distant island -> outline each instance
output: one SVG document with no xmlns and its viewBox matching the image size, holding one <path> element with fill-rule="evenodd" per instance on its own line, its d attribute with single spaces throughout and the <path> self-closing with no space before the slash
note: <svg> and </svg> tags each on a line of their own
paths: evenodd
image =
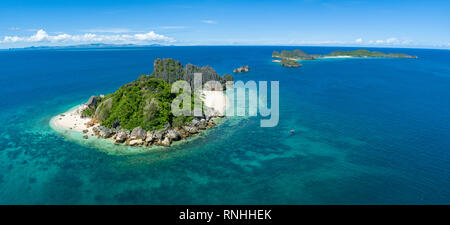
<svg viewBox="0 0 450 225">
<path fill-rule="evenodd" d="M 281 60 L 273 60 L 273 62 L 279 63 L 283 66 L 292 67 L 300 67 L 301 64 L 296 65 L 297 60 L 313 60 L 323 58 L 340 58 L 359 57 L 366 58 L 370 57 L 381 58 L 418 58 L 417 56 L 413 56 L 402 53 L 384 53 L 377 51 L 371 51 L 364 49 L 355 50 L 351 51 L 334 51 L 327 55 L 311 54 L 307 54 L 301 50 L 297 49 L 292 51 L 284 50 L 280 52 L 276 51 L 272 52 L 272 58 L 278 58 Z"/>
<path fill-rule="evenodd" d="M 208 66 L 201 67 L 190 64 L 184 66 L 178 61 L 171 59 L 155 59 L 154 64 L 154 69 L 151 75 L 143 75 L 133 82 L 124 85 L 113 93 L 106 95 L 91 96 L 87 102 L 53 118 L 51 124 L 55 127 L 61 129 L 82 132 L 84 140 L 94 136 L 101 138 L 109 139 L 117 145 L 123 144 L 131 146 L 149 146 L 153 145 L 170 146 L 172 142 L 180 140 L 201 132 L 201 131 L 215 126 L 215 119 L 222 116 L 226 100 L 224 94 L 216 91 L 203 91 L 202 103 L 206 106 L 204 110 L 210 110 L 209 116 L 196 117 L 192 116 L 174 116 L 171 111 L 171 104 L 177 95 L 171 92 L 171 85 L 178 80 L 184 80 L 193 84 L 194 73 L 202 73 L 202 80 L 203 84 L 208 81 L 215 80 L 224 83 L 233 79 L 232 75 L 225 75 L 221 77 L 215 70 Z M 192 102 L 195 97 L 192 93 Z"/>
<path fill-rule="evenodd" d="M 279 62 L 282 66 L 287 67 L 299 67 L 303 66 L 297 61 L 292 59 L 287 58 L 283 58 L 280 60 L 274 60 L 274 62 Z"/>
</svg>

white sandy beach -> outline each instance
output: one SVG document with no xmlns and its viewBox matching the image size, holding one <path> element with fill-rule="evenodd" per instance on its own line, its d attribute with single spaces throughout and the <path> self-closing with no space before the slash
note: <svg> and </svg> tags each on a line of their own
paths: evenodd
<svg viewBox="0 0 450 225">
<path fill-rule="evenodd" d="M 82 118 L 81 115 L 82 111 L 87 107 L 84 103 L 80 105 L 73 108 L 68 111 L 58 115 L 52 118 L 50 122 L 52 127 L 53 127 L 60 130 L 70 130 L 78 132 L 83 133 L 83 130 L 88 130 L 87 134 L 88 136 L 92 136 L 94 134 L 92 130 L 94 126 L 92 126 L 88 128 L 86 124 L 87 123 L 92 119 L 88 118 Z"/>
<path fill-rule="evenodd" d="M 323 58 L 353 58 L 353 56 L 322 56 L 324 57 L 320 57 Z"/>
</svg>

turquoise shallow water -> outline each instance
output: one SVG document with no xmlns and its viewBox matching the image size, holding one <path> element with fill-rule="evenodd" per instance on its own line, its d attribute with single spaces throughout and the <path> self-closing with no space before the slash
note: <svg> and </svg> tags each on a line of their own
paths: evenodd
<svg viewBox="0 0 450 225">
<path fill-rule="evenodd" d="M 270 53 L 287 47 L 152 47 L 154 48 L 65 50 L 17 51 L 0 51 L 0 92 L 3 97 L 0 103 L 0 204 L 435 204 L 450 203 L 450 54 L 449 50 L 378 49 L 387 52 L 403 52 L 419 56 L 419 59 L 331 59 L 302 62 L 303 68 L 285 68 L 271 62 Z M 51 117 L 87 100 L 90 95 L 108 93 L 146 73 L 151 73 L 155 57 L 172 57 L 186 63 L 210 65 L 222 74 L 231 72 L 234 67 L 250 64 L 251 72 L 234 76 L 242 80 L 280 80 L 280 124 L 272 128 L 259 128 L 259 118 L 233 118 L 194 141 L 165 150 L 135 155 L 117 155 L 107 154 L 93 147 L 78 144 L 57 133 L 48 126 Z M 329 52 L 337 48 L 301 47 L 308 53 L 320 54 Z M 289 133 L 290 128 L 297 131 L 293 134 Z"/>
</svg>

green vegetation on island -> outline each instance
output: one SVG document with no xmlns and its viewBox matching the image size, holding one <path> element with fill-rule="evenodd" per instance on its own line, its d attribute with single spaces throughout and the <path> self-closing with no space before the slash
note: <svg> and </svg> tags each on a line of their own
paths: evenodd
<svg viewBox="0 0 450 225">
<path fill-rule="evenodd" d="M 195 118 L 192 116 L 174 116 L 171 111 L 171 104 L 178 94 L 171 93 L 171 84 L 178 80 L 184 80 L 189 82 L 193 88 L 194 73 L 202 73 L 202 83 L 212 80 L 214 80 L 224 83 L 233 79 L 232 75 L 225 75 L 221 78 L 215 70 L 208 66 L 200 67 L 190 64 L 184 66 L 178 61 L 171 59 L 156 59 L 154 62 L 154 69 L 152 75 L 142 75 L 137 80 L 122 86 L 113 93 L 103 96 L 92 96 L 86 104 L 87 106 L 81 113 L 81 117 L 88 117 L 93 118 L 88 126 L 100 125 L 93 131 L 98 137 L 107 138 L 113 137 L 117 144 L 134 140 L 132 136 L 133 132 L 151 132 L 146 136 L 151 135 L 150 140 L 145 141 L 145 137 L 139 145 L 144 144 L 149 145 L 153 143 L 166 146 L 173 140 L 178 139 L 170 137 L 163 145 L 166 133 L 172 136 L 185 137 L 198 132 L 198 130 L 214 126 L 214 122 L 209 118 Z M 191 102 L 191 106 L 194 107 L 194 92 L 192 92 Z M 160 132 L 154 138 L 155 132 Z"/>
<path fill-rule="evenodd" d="M 273 62 L 279 63 L 283 66 L 296 67 L 302 66 L 295 60 L 312 60 L 320 58 L 348 57 L 368 57 L 391 58 L 418 58 L 417 56 L 413 56 L 402 53 L 384 53 L 377 51 L 371 51 L 364 49 L 355 50 L 351 51 L 334 51 L 329 54 L 325 55 L 313 54 L 308 54 L 301 50 L 297 49 L 291 51 L 285 50 L 280 51 L 282 52 L 275 51 L 272 53 L 272 57 L 282 59 L 280 60 L 273 60 Z"/>
<path fill-rule="evenodd" d="M 280 60 L 282 61 L 280 62 L 282 66 L 289 67 L 300 67 L 302 66 L 298 61 L 284 58 Z"/>
<path fill-rule="evenodd" d="M 360 50 L 346 51 L 334 51 L 327 55 L 328 56 L 342 56 L 361 57 L 376 57 L 395 58 L 417 58 L 417 56 L 412 56 L 402 53 L 390 53 L 386 54 L 378 51 L 371 51 L 364 49 L 358 49 Z"/>
<path fill-rule="evenodd" d="M 309 59 L 312 57 L 301 50 L 297 49 L 292 51 L 284 50 L 280 52 L 282 53 L 275 51 L 272 53 L 272 57 L 277 58 L 281 58 L 298 59 Z"/>
<path fill-rule="evenodd" d="M 95 117 L 103 126 L 112 127 L 116 120 L 120 121 L 120 127 L 130 130 L 136 127 L 141 127 L 145 130 L 158 129 L 162 128 L 165 124 L 173 122 L 173 118 L 170 109 L 170 104 L 177 95 L 171 93 L 170 85 L 161 79 L 155 78 L 150 78 L 148 79 L 139 79 L 121 87 L 115 92 L 104 97 L 99 104 L 95 111 Z"/>
<path fill-rule="evenodd" d="M 297 59 L 313 59 L 327 57 L 340 56 L 363 57 L 376 57 L 397 58 L 417 58 L 417 56 L 412 56 L 402 53 L 385 53 L 377 51 L 371 51 L 364 49 L 355 50 L 349 51 L 334 51 L 327 55 L 313 54 L 308 54 L 301 50 L 297 49 L 292 51 L 284 50 L 280 52 L 276 51 L 272 52 L 272 57 L 276 58 Z"/>
</svg>

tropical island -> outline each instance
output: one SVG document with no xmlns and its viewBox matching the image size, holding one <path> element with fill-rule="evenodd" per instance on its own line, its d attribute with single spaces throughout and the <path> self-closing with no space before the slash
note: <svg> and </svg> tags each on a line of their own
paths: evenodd
<svg viewBox="0 0 450 225">
<path fill-rule="evenodd" d="M 298 66 L 289 66 L 294 65 L 297 60 L 313 60 L 323 58 L 348 58 L 353 57 L 370 58 L 368 57 L 377 58 L 418 58 L 417 56 L 413 56 L 402 53 L 385 53 L 377 51 L 371 51 L 364 49 L 355 50 L 351 51 L 334 51 L 326 55 L 312 54 L 308 54 L 301 50 L 297 49 L 290 51 L 286 50 L 280 51 L 282 52 L 275 51 L 271 54 L 273 58 L 279 58 L 272 61 L 279 63 L 283 66 L 294 67 L 300 67 Z"/>
<path fill-rule="evenodd" d="M 290 59 L 284 58 L 283 57 L 280 61 L 280 64 L 285 67 L 300 67 L 302 66 L 298 61 Z"/>
<path fill-rule="evenodd" d="M 193 86 L 194 78 L 194 73 L 202 73 L 202 84 L 212 80 L 222 83 L 233 80 L 232 75 L 225 75 L 221 77 L 215 70 L 208 66 L 201 67 L 190 64 L 183 65 L 178 61 L 171 59 L 158 59 L 154 60 L 154 69 L 151 75 L 142 75 L 136 80 L 122 86 L 113 93 L 106 95 L 91 96 L 87 102 L 53 118 L 51 122 L 52 126 L 65 130 L 71 130 L 83 133 L 83 138 L 87 139 L 92 136 L 111 140 L 115 145 L 144 146 L 170 146 L 172 142 L 184 139 L 216 125 L 216 119 L 222 117 L 226 101 L 224 93 L 216 91 L 203 91 L 201 100 L 204 105 L 203 111 L 208 111 L 205 116 L 174 116 L 171 110 L 171 104 L 178 94 L 171 93 L 172 84 L 179 80 L 185 80 Z M 194 93 L 191 97 L 194 103 Z"/>
</svg>

